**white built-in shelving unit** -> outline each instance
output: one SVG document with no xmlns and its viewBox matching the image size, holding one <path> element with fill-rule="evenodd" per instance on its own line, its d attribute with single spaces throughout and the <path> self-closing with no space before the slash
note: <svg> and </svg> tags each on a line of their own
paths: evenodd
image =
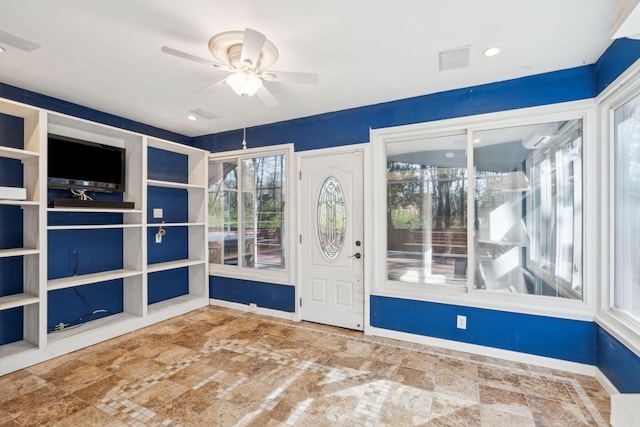
<svg viewBox="0 0 640 427">
<path fill-rule="evenodd" d="M 0 200 L 0 209 L 7 206 L 22 210 L 23 247 L 0 249 L 0 258 L 23 257 L 23 292 L 0 296 L 0 311 L 21 308 L 23 312 L 23 339 L 0 346 L 0 375 L 85 347 L 204 306 L 208 305 L 207 218 L 207 151 L 5 100 L 0 100 L 0 114 L 22 119 L 24 123 L 24 141 L 22 149 L 9 146 L 0 139 L 0 158 L 19 160 L 23 165 L 23 184 L 27 191 L 27 200 Z M 126 189 L 122 200 L 135 203 L 133 209 L 47 207 L 47 137 L 49 133 L 125 148 L 126 152 Z M 48 279 L 47 246 L 51 233 L 71 231 L 82 233 L 97 230 L 122 230 L 122 268 L 53 279 Z M 163 228 L 186 227 L 188 231 L 188 258 L 155 264 L 147 264 L 147 233 L 149 228 L 156 228 L 160 225 L 147 223 L 147 186 L 185 189 L 188 193 L 188 222 L 162 224 Z M 83 323 L 75 327 L 47 333 L 48 294 L 57 290 L 82 287 L 115 279 L 122 280 L 122 312 Z M 188 182 L 184 183 L 147 179 L 149 147 L 187 156 L 188 162 Z M 148 274 L 157 274 L 177 268 L 188 268 L 188 293 L 148 305 Z M 82 222 L 64 221 L 64 225 L 47 224 L 51 215 L 69 215 L 72 219 L 77 213 L 86 219 Z M 101 214 L 118 214 L 123 219 L 118 223 L 100 223 Z M 5 227 L 10 224 L 0 224 L 0 234 Z M 97 219 L 88 221 L 93 215 Z"/>
</svg>

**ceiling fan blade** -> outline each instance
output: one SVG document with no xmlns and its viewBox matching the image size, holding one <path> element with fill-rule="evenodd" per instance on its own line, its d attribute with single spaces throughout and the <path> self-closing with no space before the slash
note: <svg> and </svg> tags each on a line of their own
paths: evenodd
<svg viewBox="0 0 640 427">
<path fill-rule="evenodd" d="M 258 63 L 262 49 L 266 41 L 266 37 L 261 33 L 247 27 L 244 32 L 244 37 L 242 46 L 241 59 L 241 64 L 249 64 L 250 67 L 256 67 Z"/>
<path fill-rule="evenodd" d="M 5 44 L 10 45 L 24 51 L 29 52 L 33 51 L 41 47 L 41 45 L 8 32 L 0 31 L 0 42 Z"/>
<path fill-rule="evenodd" d="M 279 102 L 268 89 L 264 86 L 260 89 L 259 89 L 256 95 L 260 100 L 262 103 L 269 107 L 271 107 L 275 106 L 279 104 Z"/>
<path fill-rule="evenodd" d="M 224 70 L 228 70 L 226 66 L 210 60 L 203 58 L 181 51 L 168 47 L 164 46 L 161 49 L 162 52 L 184 59 L 207 65 L 213 66 L 215 68 Z"/>
<path fill-rule="evenodd" d="M 294 83 L 312 85 L 317 85 L 319 81 L 319 77 L 317 74 L 309 73 L 286 72 L 278 71 L 273 71 L 269 70 L 262 73 L 262 78 L 266 81 Z"/>
<path fill-rule="evenodd" d="M 198 89 L 194 90 L 194 93 L 205 94 L 217 89 L 223 86 L 226 86 L 226 78 L 206 85 Z"/>
</svg>

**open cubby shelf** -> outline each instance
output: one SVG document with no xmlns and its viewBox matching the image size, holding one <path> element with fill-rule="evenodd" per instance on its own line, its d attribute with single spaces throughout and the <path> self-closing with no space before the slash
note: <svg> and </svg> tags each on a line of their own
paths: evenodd
<svg viewBox="0 0 640 427">
<path fill-rule="evenodd" d="M 23 186 L 27 193 L 26 200 L 0 200 L 0 207 L 10 210 L 12 226 L 0 225 L 5 234 L 0 252 L 0 284 L 5 278 L 11 283 L 0 296 L 0 309 L 11 321 L 0 322 L 0 332 L 9 332 L 11 342 L 0 344 L 0 376 L 8 373 L 204 306 L 208 305 L 207 220 L 207 151 L 14 102 L 0 99 L 0 162 L 6 162 L 13 170 L 22 171 L 22 177 L 9 176 L 10 182 L 0 177 L 0 186 Z M 95 193 L 96 200 L 122 200 L 135 203 L 135 209 L 76 207 L 48 207 L 47 202 L 61 196 L 61 190 L 47 189 L 48 133 L 125 149 L 125 191 L 123 195 Z M 61 313 L 70 318 L 91 318 L 85 314 L 106 309 L 113 314 L 48 333 L 48 325 L 62 323 Z M 156 244 L 151 238 L 161 225 L 170 230 L 165 241 Z M 74 262 L 80 264 L 82 271 L 100 271 L 71 276 Z M 149 212 L 160 207 L 166 214 L 164 218 L 152 218 Z M 149 275 L 153 275 L 153 303 L 149 304 Z M 154 260 L 164 262 L 150 263 L 149 252 Z M 22 266 L 22 272 L 15 272 L 17 266 Z"/>
</svg>

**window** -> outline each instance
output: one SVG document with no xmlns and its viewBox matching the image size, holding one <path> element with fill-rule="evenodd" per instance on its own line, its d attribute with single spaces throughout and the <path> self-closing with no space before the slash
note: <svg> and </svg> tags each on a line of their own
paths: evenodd
<svg viewBox="0 0 640 427">
<path fill-rule="evenodd" d="M 435 123 L 423 125 L 425 130 L 392 132 L 372 140 L 381 142 L 385 167 L 385 219 L 386 233 L 385 269 L 376 269 L 387 278 L 380 288 L 412 293 L 452 291 L 482 295 L 533 295 L 583 301 L 582 237 L 583 211 L 582 177 L 583 113 L 566 114 L 574 118 L 554 121 L 529 117 L 513 120 L 486 122 L 476 119 L 466 121 L 477 127 L 454 126 L 451 122 L 464 123 L 466 119 L 455 119 L 444 125 Z"/>
<path fill-rule="evenodd" d="M 637 240 L 640 230 L 640 93 L 614 110 L 613 130 L 614 134 L 614 219 L 614 307 L 640 325 L 640 266 L 638 262 L 640 251 Z"/>
<path fill-rule="evenodd" d="M 261 275 L 266 271 L 283 272 L 287 271 L 287 240 L 288 230 L 287 219 L 289 214 L 285 203 L 288 183 L 287 151 L 245 150 L 233 156 L 220 157 L 212 156 L 209 163 L 209 215 L 208 232 L 209 260 L 212 270 L 217 274 L 222 272 L 259 270 Z"/>
</svg>

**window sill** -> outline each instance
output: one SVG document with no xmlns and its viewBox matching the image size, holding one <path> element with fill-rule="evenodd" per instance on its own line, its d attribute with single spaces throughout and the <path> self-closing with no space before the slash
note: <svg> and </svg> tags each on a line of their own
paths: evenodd
<svg viewBox="0 0 640 427">
<path fill-rule="evenodd" d="M 414 300 L 500 311 L 593 322 L 594 318 L 594 310 L 581 300 L 562 300 L 552 297 L 525 295 L 477 290 L 467 292 L 465 287 L 453 286 L 421 285 L 417 290 L 416 286 L 402 283 L 386 282 L 384 286 L 373 291 L 371 295 Z"/>
<path fill-rule="evenodd" d="M 289 272 L 285 271 L 256 270 L 232 268 L 225 268 L 217 264 L 209 264 L 209 275 L 212 276 L 222 277 L 260 282 L 278 284 L 282 285 L 295 286 L 290 278 Z"/>
</svg>

